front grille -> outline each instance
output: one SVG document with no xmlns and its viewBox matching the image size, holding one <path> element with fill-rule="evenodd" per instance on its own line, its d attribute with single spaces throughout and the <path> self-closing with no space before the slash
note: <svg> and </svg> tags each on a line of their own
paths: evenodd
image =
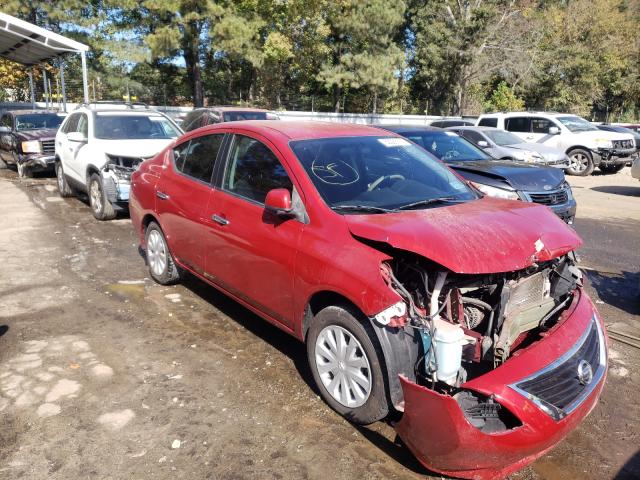
<svg viewBox="0 0 640 480">
<path fill-rule="evenodd" d="M 40 141 L 42 149 L 42 152 L 46 154 L 54 154 L 55 152 L 55 140 L 51 139 L 52 140 L 42 140 Z"/>
<path fill-rule="evenodd" d="M 563 417 L 575 409 L 591 392 L 599 382 L 604 373 L 606 362 L 606 352 L 604 348 L 604 339 L 597 319 L 594 317 L 588 329 L 569 352 L 545 369 L 528 378 L 513 385 L 514 389 L 539 405 L 546 412 L 557 420 Z M 585 373 L 590 369 L 591 375 Z"/>
<path fill-rule="evenodd" d="M 538 203 L 544 205 L 558 205 L 566 203 L 568 200 L 568 193 L 566 189 L 551 192 L 529 193 L 528 195 L 533 203 Z"/>
<path fill-rule="evenodd" d="M 612 143 L 614 149 L 630 149 L 635 148 L 634 141 L 632 140 L 613 140 Z"/>
</svg>

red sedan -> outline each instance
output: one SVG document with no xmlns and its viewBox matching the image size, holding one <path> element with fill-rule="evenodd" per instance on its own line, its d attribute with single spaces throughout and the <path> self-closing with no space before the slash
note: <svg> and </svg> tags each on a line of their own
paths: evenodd
<svg viewBox="0 0 640 480">
<path fill-rule="evenodd" d="M 162 285 L 177 281 L 186 271 L 219 289 L 270 322 L 306 343 L 309 363 L 320 394 L 333 409 L 355 423 L 368 424 L 400 411 L 397 432 L 419 460 L 432 471 L 467 478 L 496 478 L 524 467 L 559 442 L 595 407 L 604 383 L 607 361 L 606 339 L 602 321 L 584 290 L 573 252 L 580 244 L 577 234 L 543 205 L 484 197 L 422 148 L 388 131 L 358 125 L 254 121 L 210 126 L 186 134 L 153 159 L 144 162 L 132 178 L 130 210 L 152 277 Z"/>
</svg>

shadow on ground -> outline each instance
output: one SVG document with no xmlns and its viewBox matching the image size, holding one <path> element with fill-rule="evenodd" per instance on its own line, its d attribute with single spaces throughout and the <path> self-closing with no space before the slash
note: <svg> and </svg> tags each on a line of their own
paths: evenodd
<svg viewBox="0 0 640 480">
<path fill-rule="evenodd" d="M 613 480 L 637 480 L 640 476 L 640 449 L 636 454 L 627 461 L 616 475 Z"/>
<path fill-rule="evenodd" d="M 592 286 L 597 292 L 600 299 L 606 303 L 633 315 L 640 315 L 640 273 L 636 273 L 625 271 L 617 273 L 607 273 L 594 270 L 590 270 L 586 272 Z"/>
<path fill-rule="evenodd" d="M 269 344 L 291 359 L 298 373 L 314 394 L 319 395 L 319 393 L 308 364 L 305 345 L 287 333 L 272 325 L 229 297 L 191 275 L 187 274 L 181 281 L 181 285 L 222 313 L 246 329 L 264 342 Z M 369 441 L 392 459 L 414 472 L 424 475 L 431 474 L 417 460 L 403 443 L 397 434 L 393 442 L 376 430 L 376 424 L 365 426 L 351 424 L 351 426 L 359 432 Z M 399 420 L 399 418 L 391 417 L 387 421 Z"/>
<path fill-rule="evenodd" d="M 633 197 L 640 197 L 640 187 L 628 186 L 604 186 L 592 187 L 591 190 L 600 192 Z"/>
</svg>

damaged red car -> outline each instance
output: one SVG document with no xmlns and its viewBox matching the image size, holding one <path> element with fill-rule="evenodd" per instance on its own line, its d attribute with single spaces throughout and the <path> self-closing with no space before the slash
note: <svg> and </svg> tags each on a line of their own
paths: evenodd
<svg viewBox="0 0 640 480">
<path fill-rule="evenodd" d="M 354 423 L 367 424 L 394 416 L 396 431 L 422 464 L 433 471 L 462 478 L 497 478 L 526 466 L 564 438 L 595 407 L 606 377 L 607 351 L 603 322 L 584 289 L 574 253 L 581 241 L 547 206 L 485 197 L 423 149 L 392 133 L 372 127 L 338 124 L 251 121 L 205 127 L 188 133 L 133 173 L 130 212 L 153 279 L 163 284 L 175 282 L 187 271 L 217 288 L 306 344 L 309 364 L 320 394 L 333 409 Z"/>
</svg>

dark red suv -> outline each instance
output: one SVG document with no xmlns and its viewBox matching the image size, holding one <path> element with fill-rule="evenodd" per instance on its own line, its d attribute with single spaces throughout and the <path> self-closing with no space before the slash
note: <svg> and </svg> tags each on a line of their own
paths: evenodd
<svg viewBox="0 0 640 480">
<path fill-rule="evenodd" d="M 509 474 L 536 459 L 568 434 L 594 408 L 604 383 L 607 361 L 606 339 L 602 321 L 584 290 L 573 252 L 581 243 L 575 232 L 543 205 L 484 197 L 422 148 L 390 132 L 371 127 L 339 124 L 252 121 L 210 126 L 186 134 L 155 158 L 144 162 L 132 178 L 130 211 L 153 278 L 164 285 L 176 281 L 187 271 L 214 286 L 307 345 L 308 360 L 320 393 L 329 405 L 354 423 L 367 424 L 394 414 L 398 434 L 423 464 L 436 472 L 467 478 L 493 478 Z"/>
</svg>

